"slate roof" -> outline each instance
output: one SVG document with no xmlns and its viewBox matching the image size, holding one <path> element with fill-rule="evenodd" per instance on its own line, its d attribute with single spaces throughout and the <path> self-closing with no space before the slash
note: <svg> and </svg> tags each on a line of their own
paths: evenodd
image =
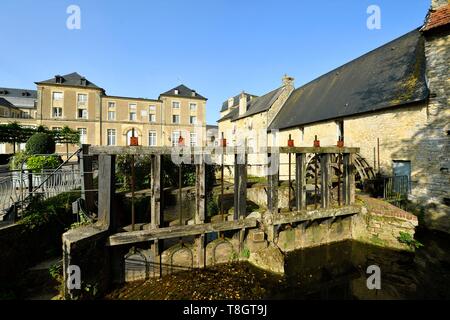
<svg viewBox="0 0 450 320">
<path fill-rule="evenodd" d="M 0 88 L 0 97 L 6 100 L 14 106 L 21 108 L 35 108 L 35 102 L 37 99 L 37 91 L 35 90 L 22 89 L 12 88 Z"/>
<path fill-rule="evenodd" d="M 7 100 L 4 98 L 0 97 L 0 106 L 8 107 L 9 108 L 15 108 L 13 109 L 17 108 Z"/>
<path fill-rule="evenodd" d="M 240 94 L 239 94 L 233 97 L 233 103 L 232 107 L 238 106 L 239 104 Z M 227 100 L 223 102 L 222 107 L 220 111 L 220 112 L 224 112 L 224 111 L 228 110 L 228 100 Z M 258 96 L 247 93 L 244 93 L 246 96 L 247 94 L 247 101 L 248 101 L 252 98 L 254 98 Z"/>
<path fill-rule="evenodd" d="M 76 72 L 61 76 L 63 81 L 61 82 L 63 83 L 57 83 L 56 78 L 57 76 L 54 77 L 50 79 L 38 82 L 35 83 L 37 84 L 43 84 L 60 85 L 64 86 L 83 87 L 94 89 L 99 89 L 104 90 L 85 78 Z M 85 83 L 81 81 L 85 79 Z"/>
<path fill-rule="evenodd" d="M 208 99 L 199 94 L 194 90 L 193 90 L 182 84 L 164 93 L 160 94 L 160 96 L 180 97 L 198 99 L 202 100 L 206 100 Z M 178 90 L 178 94 L 175 94 L 175 90 Z M 194 93 L 195 95 L 192 94 Z"/>
<path fill-rule="evenodd" d="M 427 99 L 429 92 L 426 84 L 425 73 L 425 66 L 424 41 L 420 31 L 416 29 L 326 74 L 295 90 L 290 96 L 268 129 L 283 129 L 306 124 L 380 110 L 386 108 L 398 106 Z"/>
<path fill-rule="evenodd" d="M 262 96 L 258 97 L 252 95 L 252 99 L 247 98 L 247 111 L 243 115 L 239 116 L 239 107 L 235 107 L 227 114 L 218 121 L 219 122 L 227 120 L 236 121 L 236 120 L 251 116 L 265 111 L 269 110 L 272 105 L 276 101 L 283 90 L 283 87 L 280 87 Z M 239 105 L 239 103 L 236 104 Z"/>
<path fill-rule="evenodd" d="M 422 29 L 422 31 L 427 31 L 445 26 L 450 24 L 450 4 L 448 4 L 435 9 L 430 10 L 426 18 L 426 21 Z"/>
</svg>

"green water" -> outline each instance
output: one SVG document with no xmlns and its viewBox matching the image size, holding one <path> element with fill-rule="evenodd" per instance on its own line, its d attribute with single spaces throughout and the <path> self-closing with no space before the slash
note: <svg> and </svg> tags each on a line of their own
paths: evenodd
<svg viewBox="0 0 450 320">
<path fill-rule="evenodd" d="M 349 241 L 293 252 L 287 255 L 285 270 L 286 274 L 281 284 L 269 285 L 266 298 L 273 299 L 450 299 L 450 238 L 444 235 L 427 231 L 420 231 L 416 234 L 416 238 L 425 245 L 414 253 L 389 250 L 353 241 Z M 370 274 L 366 273 L 369 265 L 377 265 L 381 272 L 381 290 L 368 290 L 366 282 Z"/>
</svg>

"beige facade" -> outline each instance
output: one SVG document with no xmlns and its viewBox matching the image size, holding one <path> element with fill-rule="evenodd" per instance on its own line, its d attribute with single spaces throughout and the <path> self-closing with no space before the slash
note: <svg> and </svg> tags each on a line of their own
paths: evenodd
<svg viewBox="0 0 450 320">
<path fill-rule="evenodd" d="M 42 125 L 56 130 L 66 126 L 79 131 L 81 135 L 81 143 L 96 145 L 111 145 L 122 146 L 129 145 L 131 135 L 138 137 L 139 145 L 164 146 L 170 146 L 178 143 L 178 138 L 180 134 L 186 145 L 201 145 L 206 143 L 206 103 L 207 99 L 200 96 L 194 91 L 182 85 L 163 94 L 157 99 L 147 99 L 106 95 L 104 89 L 95 86 L 77 74 L 71 74 L 60 78 L 67 77 L 67 82 L 57 83 L 58 76 L 51 80 L 37 83 L 37 99 L 36 108 L 27 110 L 29 117 L 16 118 L 8 117 L 1 118 L 0 123 L 6 123 L 16 121 L 23 125 L 35 126 Z M 66 145 L 57 145 L 57 152 L 66 153 Z M 5 146 L 2 151 L 6 153 L 12 150 L 12 146 Z M 70 146 L 70 151 L 76 150 L 79 146 Z M 74 85 L 78 80 L 81 85 Z"/>
</svg>

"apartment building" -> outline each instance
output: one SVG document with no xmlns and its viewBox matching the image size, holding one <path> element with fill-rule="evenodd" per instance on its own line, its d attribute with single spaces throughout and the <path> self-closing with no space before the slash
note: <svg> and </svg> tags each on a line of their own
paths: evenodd
<svg viewBox="0 0 450 320">
<path fill-rule="evenodd" d="M 125 146 L 130 144 L 131 136 L 137 137 L 139 145 L 154 146 L 167 146 L 178 145 L 181 136 L 185 145 L 199 146 L 204 144 L 206 139 L 206 105 L 207 99 L 185 85 L 181 85 L 159 95 L 158 99 L 139 98 L 107 95 L 105 90 L 77 73 L 73 73 L 61 76 L 59 75 L 47 80 L 36 82 L 37 90 L 21 90 L 30 94 L 26 97 L 30 99 L 34 97 L 33 107 L 29 107 L 25 110 L 24 106 L 19 105 L 20 89 L 0 89 L 0 96 L 5 102 L 5 106 L 9 102 L 9 111 L 0 117 L 0 124 L 15 121 L 23 125 L 35 126 L 42 125 L 55 130 L 67 126 L 80 132 L 80 142 L 93 145 Z M 1 93 L 7 90 L 9 94 L 14 93 L 15 99 L 6 100 Z M 4 146 L 0 151 L 6 153 L 11 152 L 12 146 Z M 65 146 L 57 146 L 57 152 L 65 152 Z M 13 114 L 11 110 L 15 112 L 15 117 L 9 116 Z M 0 107 L 7 108 L 2 105 L 0 100 Z M 71 147 L 74 151 L 77 146 Z"/>
</svg>

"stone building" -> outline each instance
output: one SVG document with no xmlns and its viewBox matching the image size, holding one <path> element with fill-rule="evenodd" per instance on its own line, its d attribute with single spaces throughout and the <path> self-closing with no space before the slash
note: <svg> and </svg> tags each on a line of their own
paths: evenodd
<svg viewBox="0 0 450 320">
<path fill-rule="evenodd" d="M 263 147 L 267 147 L 267 128 L 289 96 L 294 89 L 294 79 L 285 75 L 282 80 L 282 86 L 274 90 L 259 97 L 243 92 L 241 94 L 229 99 L 223 103 L 221 111 L 221 118 L 218 122 L 219 126 L 218 131 L 220 137 L 226 138 L 227 146 L 246 146 L 255 150 L 259 150 Z M 264 165 L 267 161 L 265 154 L 249 154 L 248 159 L 249 166 L 247 174 L 258 176 L 264 175 Z M 227 156 L 224 160 L 226 164 L 232 164 L 234 160 Z"/>
<path fill-rule="evenodd" d="M 267 136 L 258 142 L 261 147 L 266 143 L 270 146 L 286 146 L 290 135 L 296 146 L 312 146 L 316 136 L 322 146 L 336 145 L 341 136 L 345 145 L 361 148 L 357 165 L 358 172 L 362 177 L 368 172 L 379 173 L 385 176 L 408 176 L 409 199 L 424 206 L 425 221 L 430 228 L 450 232 L 450 182 L 449 167 L 450 111 L 449 106 L 450 96 L 449 64 L 450 58 L 450 6 L 447 0 L 433 0 L 424 25 L 294 90 L 285 90 L 285 99 L 279 99 L 280 108 L 274 108 L 262 117 L 257 113 L 247 118 L 239 113 L 237 106 L 232 110 L 234 114 L 223 114 L 219 124 L 219 132 L 226 131 L 231 128 L 234 133 L 238 128 L 249 129 L 267 127 Z M 288 180 L 287 155 L 281 155 L 280 179 Z M 295 170 L 293 164 L 291 170 L 293 179 Z M 252 171 L 257 176 L 263 172 Z M 269 104 L 264 105 L 270 110 Z"/>
<path fill-rule="evenodd" d="M 107 95 L 105 90 L 77 73 L 73 73 L 62 76 L 56 76 L 48 80 L 36 82 L 37 90 L 0 89 L 0 98 L 8 99 L 11 104 L 10 109 L 21 113 L 14 117 L 8 115 L 0 118 L 0 123 L 6 123 L 16 121 L 22 125 L 33 126 L 43 125 L 51 129 L 57 130 L 65 126 L 78 130 L 81 136 L 81 143 L 96 145 L 111 145 L 124 146 L 129 144 L 131 135 L 137 137 L 140 145 L 161 146 L 170 146 L 178 143 L 181 135 L 185 143 L 193 146 L 205 143 L 206 135 L 206 105 L 207 99 L 194 90 L 182 85 L 163 93 L 156 99 L 151 99 L 115 96 Z M 12 150 L 12 146 L 4 146 L 2 151 L 9 154 Z M 57 152 L 65 153 L 65 146 L 57 146 Z M 23 91 L 29 95 L 20 97 Z M 26 99 L 30 100 L 25 104 Z M 71 149 L 75 150 L 76 146 Z"/>
</svg>

